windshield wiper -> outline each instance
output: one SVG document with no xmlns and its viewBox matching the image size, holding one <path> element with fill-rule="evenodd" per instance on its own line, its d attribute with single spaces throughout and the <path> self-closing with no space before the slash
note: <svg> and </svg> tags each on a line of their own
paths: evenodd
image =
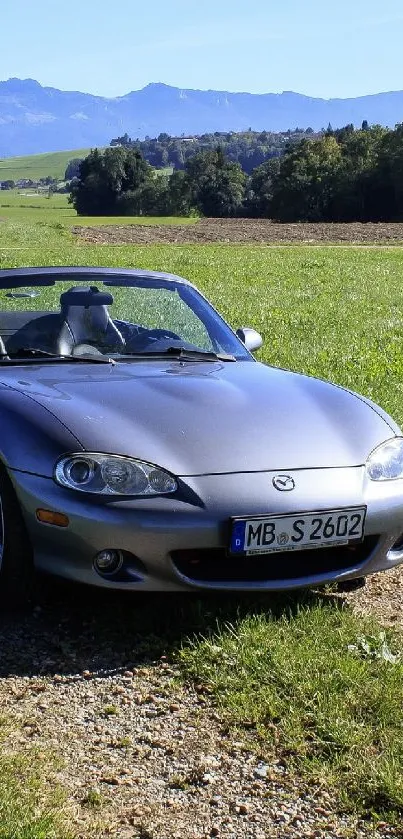
<svg viewBox="0 0 403 839">
<path fill-rule="evenodd" d="M 15 352 L 10 353 L 7 355 L 2 355 L 2 361 L 6 363 L 18 363 L 26 360 L 47 359 L 51 361 L 62 362 L 68 362 L 72 363 L 77 362 L 115 364 L 115 360 L 109 357 L 98 354 L 66 355 L 56 354 L 37 348 L 24 347 Z"/>
<path fill-rule="evenodd" d="M 127 357 L 132 358 L 140 357 L 142 358 L 149 357 L 147 358 L 164 357 L 169 356 L 175 359 L 186 361 L 216 361 L 235 362 L 237 359 L 233 355 L 225 353 L 216 353 L 212 351 L 208 351 L 188 349 L 184 347 L 177 347 L 172 346 L 161 350 L 148 350 L 141 352 L 121 356 L 122 360 Z"/>
</svg>

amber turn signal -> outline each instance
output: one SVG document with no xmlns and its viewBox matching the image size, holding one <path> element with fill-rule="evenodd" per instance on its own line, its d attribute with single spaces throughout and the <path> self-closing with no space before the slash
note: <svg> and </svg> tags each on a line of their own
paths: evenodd
<svg viewBox="0 0 403 839">
<path fill-rule="evenodd" d="M 36 517 L 38 521 L 48 524 L 61 527 L 67 527 L 69 524 L 69 520 L 66 515 L 61 513 L 43 509 L 36 509 Z"/>
</svg>

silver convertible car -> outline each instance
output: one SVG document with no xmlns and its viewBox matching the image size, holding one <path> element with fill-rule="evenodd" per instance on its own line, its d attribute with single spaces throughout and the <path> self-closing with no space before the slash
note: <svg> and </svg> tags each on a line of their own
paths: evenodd
<svg viewBox="0 0 403 839">
<path fill-rule="evenodd" d="M 267 591 L 353 580 L 397 565 L 403 561 L 403 439 L 396 423 L 380 408 L 362 396 L 325 381 L 258 363 L 250 353 L 262 344 L 259 334 L 245 327 L 235 333 L 194 286 L 178 276 L 140 270 L 59 267 L 0 270 L 0 590 L 10 602 L 24 594 L 34 568 L 87 584 L 131 591 L 217 589 Z"/>
</svg>

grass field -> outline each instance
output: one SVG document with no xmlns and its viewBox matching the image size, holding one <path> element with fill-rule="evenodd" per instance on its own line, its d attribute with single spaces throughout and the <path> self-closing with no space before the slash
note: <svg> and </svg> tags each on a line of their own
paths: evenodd
<svg viewBox="0 0 403 839">
<path fill-rule="evenodd" d="M 78 158 L 80 159 L 85 157 L 90 153 L 90 148 L 78 149 L 47 153 L 28 156 L 0 158 L 0 181 L 11 180 L 29 179 L 36 181 L 42 178 L 49 176 L 58 180 L 63 180 L 66 168 L 70 160 Z M 167 167 L 163 170 L 157 170 L 170 175 L 173 171 L 172 167 Z"/>
<path fill-rule="evenodd" d="M 144 225 L 165 224 L 192 224 L 196 222 L 197 218 L 159 217 L 150 217 L 144 216 L 138 217 L 124 216 L 106 217 L 94 217 L 78 216 L 74 208 L 68 202 L 68 194 L 54 194 L 48 197 L 47 193 L 39 193 L 27 190 L 22 191 L 14 190 L 0 191 L 0 219 L 7 219 L 11 222 L 19 222 L 25 225 L 33 225 L 40 223 L 69 227 L 76 225 L 84 226 L 89 225 L 93 226 L 140 224 Z"/>
<path fill-rule="evenodd" d="M 82 158 L 88 155 L 90 151 L 89 147 L 83 149 L 78 149 L 27 156 L 2 158 L 0 160 L 0 181 L 25 179 L 38 180 L 43 177 L 50 176 L 62 181 L 68 163 L 71 159 L 78 158 Z"/>
<path fill-rule="evenodd" d="M 281 606 L 251 602 L 248 611 L 238 612 L 235 602 L 230 620 L 217 612 L 214 631 L 202 609 L 194 621 L 184 621 L 182 640 L 170 649 L 182 668 L 183 678 L 203 686 L 215 701 L 219 714 L 246 737 L 260 753 L 284 756 L 293 770 L 312 776 L 339 793 L 340 807 L 375 820 L 385 816 L 397 824 L 403 812 L 403 733 L 401 707 L 403 692 L 402 635 L 396 632 L 382 636 L 380 625 L 359 618 L 329 602 L 302 600 L 299 605 L 286 600 Z M 234 326 L 251 325 L 262 333 L 265 343 L 258 357 L 269 363 L 323 377 L 363 393 L 380 403 L 403 425 L 403 307 L 402 292 L 403 248 L 316 247 L 275 247 L 214 245 L 92 246 L 74 238 L 65 225 L 48 224 L 44 215 L 42 225 L 8 219 L 0 224 L 0 268 L 33 265 L 99 265 L 150 268 L 177 273 L 194 281 Z M 392 653 L 389 662 L 383 653 L 385 646 Z M 166 645 L 169 630 L 160 631 Z M 158 625 L 153 625 L 154 637 L 158 632 Z M 40 833 L 25 834 L 37 839 Z"/>
</svg>

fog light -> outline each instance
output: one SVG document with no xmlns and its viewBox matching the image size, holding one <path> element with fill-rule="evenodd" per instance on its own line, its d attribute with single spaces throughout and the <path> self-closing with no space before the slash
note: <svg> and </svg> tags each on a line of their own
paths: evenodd
<svg viewBox="0 0 403 839">
<path fill-rule="evenodd" d="M 106 549 L 95 555 L 94 564 L 95 570 L 102 575 L 108 575 L 115 574 L 122 567 L 124 558 L 121 550 Z"/>
</svg>

